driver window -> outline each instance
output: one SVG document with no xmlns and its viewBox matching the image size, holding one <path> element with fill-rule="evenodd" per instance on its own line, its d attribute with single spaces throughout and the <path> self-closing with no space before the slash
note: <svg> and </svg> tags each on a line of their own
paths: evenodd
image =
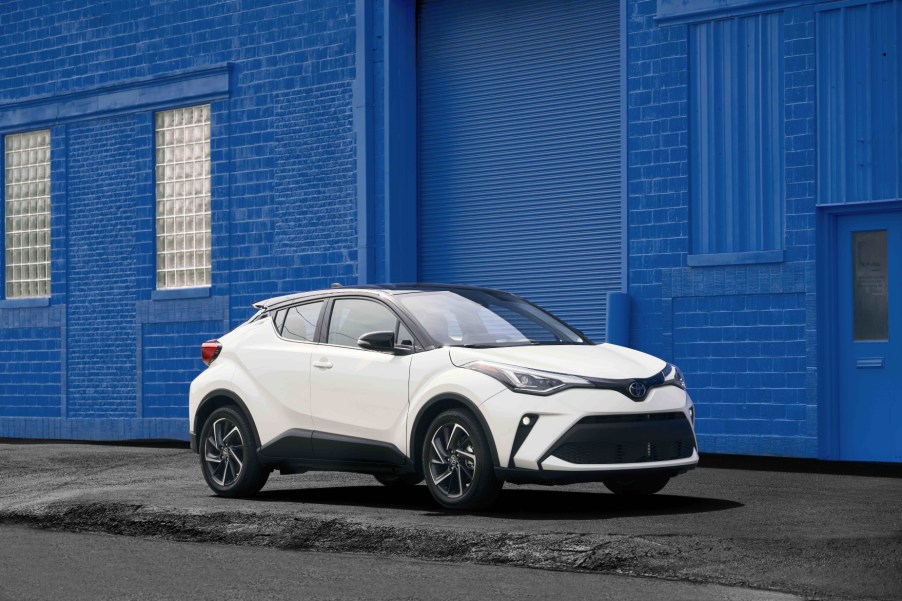
<svg viewBox="0 0 902 601">
<path fill-rule="evenodd" d="M 357 348 L 359 337 L 366 333 L 378 331 L 388 331 L 395 332 L 399 320 L 390 310 L 377 302 L 360 299 L 339 299 L 334 302 L 329 326 L 327 342 L 331 344 Z"/>
</svg>

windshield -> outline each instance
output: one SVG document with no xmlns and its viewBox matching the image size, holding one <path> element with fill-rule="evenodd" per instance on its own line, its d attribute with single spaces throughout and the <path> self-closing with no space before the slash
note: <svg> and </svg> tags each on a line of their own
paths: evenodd
<svg viewBox="0 0 902 601">
<path fill-rule="evenodd" d="M 396 298 L 421 324 L 432 337 L 443 345 L 477 347 L 494 347 L 536 344 L 591 344 L 584 337 L 564 323 L 533 305 L 513 295 L 507 293 L 460 289 L 453 291 L 421 291 L 397 294 Z"/>
</svg>

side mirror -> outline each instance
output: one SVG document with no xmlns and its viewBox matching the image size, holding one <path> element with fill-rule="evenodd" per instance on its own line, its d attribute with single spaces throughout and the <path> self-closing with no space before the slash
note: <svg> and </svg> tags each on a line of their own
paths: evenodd
<svg viewBox="0 0 902 601">
<path fill-rule="evenodd" d="M 358 346 L 364 349 L 385 352 L 395 353 L 395 339 L 394 332 L 388 331 L 376 331 L 363 334 L 358 340 Z"/>
</svg>

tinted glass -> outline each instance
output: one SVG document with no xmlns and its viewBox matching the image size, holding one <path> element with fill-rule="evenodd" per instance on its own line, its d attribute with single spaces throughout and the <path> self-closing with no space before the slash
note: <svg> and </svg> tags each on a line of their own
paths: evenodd
<svg viewBox="0 0 902 601">
<path fill-rule="evenodd" d="M 319 315 L 324 303 L 322 300 L 317 302 L 288 308 L 287 311 L 281 333 L 284 338 L 291 340 L 310 342 L 314 341 L 315 330 Z"/>
<path fill-rule="evenodd" d="M 414 338 L 407 327 L 404 324 L 399 322 L 399 326 L 398 331 L 396 338 L 396 344 L 400 346 L 408 347 L 412 348 L 415 344 Z"/>
<path fill-rule="evenodd" d="M 398 319 L 390 310 L 377 302 L 358 299 L 339 299 L 334 302 L 328 333 L 328 343 L 338 345 L 353 347 L 358 347 L 358 340 L 363 334 L 378 331 L 388 331 L 395 332 Z"/>
<path fill-rule="evenodd" d="M 854 341 L 888 340 L 888 305 L 887 230 L 853 232 L 853 307 Z"/>
<path fill-rule="evenodd" d="M 516 296 L 504 293 L 475 290 L 457 290 L 453 291 L 421 291 L 398 294 L 396 298 L 408 309 L 433 338 L 445 345 L 500 346 L 511 346 L 529 344 L 580 344 L 588 342 L 567 325 Z"/>
</svg>

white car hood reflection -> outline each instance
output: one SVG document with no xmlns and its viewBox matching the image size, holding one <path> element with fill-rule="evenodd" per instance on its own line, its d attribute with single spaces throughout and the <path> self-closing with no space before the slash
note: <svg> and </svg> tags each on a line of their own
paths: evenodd
<svg viewBox="0 0 902 601">
<path fill-rule="evenodd" d="M 573 375 L 609 379 L 647 378 L 659 373 L 666 367 L 666 362 L 650 355 L 628 348 L 606 343 L 595 346 L 591 345 L 536 345 L 493 348 L 476 348 L 450 347 L 450 358 L 455 365 L 460 366 L 478 360 L 489 361 L 521 367 Z"/>
</svg>

